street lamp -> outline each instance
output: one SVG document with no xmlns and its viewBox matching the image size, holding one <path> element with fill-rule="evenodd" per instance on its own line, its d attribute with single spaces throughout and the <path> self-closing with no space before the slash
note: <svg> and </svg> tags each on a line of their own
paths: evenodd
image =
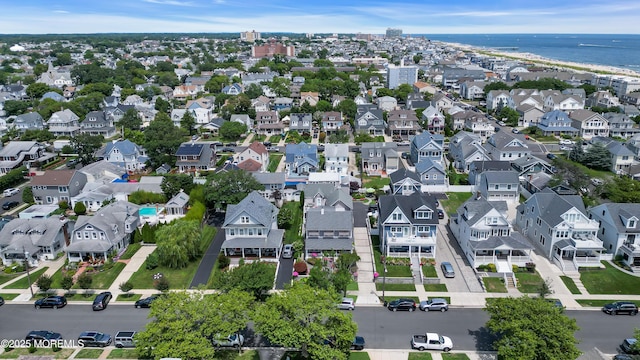
<svg viewBox="0 0 640 360">
<path fill-rule="evenodd" d="M 28 259 L 29 255 L 29 252 L 26 251 L 23 246 L 23 248 L 25 259 L 25 265 L 27 276 L 29 288 L 31 295 L 32 299 L 34 295 L 32 287 L 31 278 L 30 280 L 29 263 Z"/>
<path fill-rule="evenodd" d="M 386 277 L 387 270 L 386 263 L 386 257 L 384 256 L 382 257 L 383 269 L 383 278 L 382 295 L 383 303 L 386 307 L 385 293 Z"/>
</svg>

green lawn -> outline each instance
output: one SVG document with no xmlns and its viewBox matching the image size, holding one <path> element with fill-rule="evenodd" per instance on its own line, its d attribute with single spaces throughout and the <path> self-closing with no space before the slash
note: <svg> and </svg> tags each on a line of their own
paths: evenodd
<svg viewBox="0 0 640 360">
<path fill-rule="evenodd" d="M 423 284 L 425 291 L 432 292 L 446 292 L 448 291 L 446 285 L 446 284 Z"/>
<path fill-rule="evenodd" d="M 630 275 L 618 270 L 612 264 L 602 261 L 606 268 L 603 269 L 580 271 L 581 275 L 580 280 L 590 294 L 619 294 L 636 295 L 640 294 L 640 278 Z"/>
<path fill-rule="evenodd" d="M 390 184 L 390 180 L 387 176 L 386 178 L 380 177 L 375 177 L 363 176 L 363 188 L 373 188 L 382 189 L 384 185 L 388 185 Z"/>
<path fill-rule="evenodd" d="M 386 267 L 387 271 L 386 276 L 389 277 L 412 277 L 412 272 L 410 266 L 400 265 L 391 265 L 387 264 Z M 374 248 L 375 266 L 376 270 L 381 278 L 383 276 L 384 268 L 381 261 L 381 254 L 378 248 Z"/>
<path fill-rule="evenodd" d="M 285 230 L 284 238 L 285 244 L 290 244 L 297 240 L 301 240 L 303 236 L 299 234 L 301 230 L 302 222 L 302 211 L 300 207 L 300 203 L 295 201 L 290 202 L 283 203 L 282 209 L 288 208 L 292 213 L 292 224 L 290 224 L 289 228 Z"/>
<path fill-rule="evenodd" d="M 438 276 L 434 265 L 428 263 L 422 266 L 423 276 L 433 278 L 437 278 Z"/>
<path fill-rule="evenodd" d="M 468 192 L 460 193 L 449 192 L 445 194 L 449 197 L 447 199 L 439 200 L 448 215 L 452 215 L 456 213 L 457 209 L 467 200 L 471 197 L 472 193 Z"/>
<path fill-rule="evenodd" d="M 591 169 L 579 163 L 570 160 L 564 157 L 559 156 L 553 161 L 559 167 L 566 163 L 570 163 L 573 164 L 579 168 L 590 178 L 608 179 L 613 176 L 613 172 L 607 171 L 597 170 Z"/>
<path fill-rule="evenodd" d="M 515 275 L 518 281 L 518 288 L 521 292 L 526 293 L 539 293 L 541 287 L 544 281 L 537 272 L 516 272 Z"/>
<path fill-rule="evenodd" d="M 282 141 L 282 136 L 280 135 L 272 135 L 269 139 L 269 141 L 273 144 L 277 144 L 281 139 Z"/>
<path fill-rule="evenodd" d="M 91 274 L 93 279 L 91 287 L 93 289 L 108 289 L 116 278 L 124 268 L 126 264 L 119 262 L 117 262 L 108 270 L 96 272 Z M 77 283 L 72 287 L 75 289 L 80 289 Z"/>
<path fill-rule="evenodd" d="M 30 273 L 29 277 L 26 276 L 20 279 L 15 282 L 4 287 L 6 289 L 27 289 L 29 286 L 29 278 L 31 279 L 32 284 L 36 284 L 35 283 L 40 276 L 49 268 L 47 267 L 42 267 L 44 268 L 38 270 L 34 272 L 30 272 Z"/>
<path fill-rule="evenodd" d="M 140 249 L 142 245 L 139 243 L 134 243 L 128 245 L 126 250 L 125 251 L 120 257 L 121 260 L 129 259 Z"/>
<path fill-rule="evenodd" d="M 142 295 L 140 294 L 128 293 L 130 294 L 122 294 L 118 295 L 116 300 L 119 301 L 136 301 L 140 299 Z"/>
<path fill-rule="evenodd" d="M 29 348 L 16 348 L 9 351 L 4 351 L 0 356 L 1 359 L 18 359 L 21 355 L 30 356 L 54 356 L 55 359 L 68 359 L 73 353 L 76 349 L 66 348 L 62 349 L 58 352 L 54 352 L 52 348 L 46 348 L 37 348 L 35 352 L 31 353 L 29 352 Z"/>
<path fill-rule="evenodd" d="M 358 291 L 359 289 L 358 283 L 356 281 L 352 280 L 347 286 L 347 291 Z"/>
<path fill-rule="evenodd" d="M 442 359 L 445 360 L 469 360 L 469 358 L 466 354 L 462 353 L 442 353 Z"/>
<path fill-rule="evenodd" d="M 12 300 L 16 298 L 19 294 L 11 293 L 0 293 L 0 296 L 6 301 Z"/>
<path fill-rule="evenodd" d="M 146 268 L 146 259 L 140 269 L 131 276 L 130 281 L 132 284 L 134 289 L 152 289 L 154 281 L 153 278 L 153 274 L 162 273 L 166 279 L 168 279 L 171 289 L 187 289 L 190 285 L 192 279 L 200 263 L 200 260 L 191 262 L 185 268 L 179 269 L 173 269 L 163 266 L 159 266 L 151 271 Z M 203 231 L 205 240 L 203 244 L 203 254 L 215 236 L 216 230 L 214 227 L 206 226 Z"/>
<path fill-rule="evenodd" d="M 68 302 L 69 301 L 93 301 L 97 293 L 93 292 L 89 293 L 87 293 L 69 292 L 64 295 Z"/>
<path fill-rule="evenodd" d="M 612 299 L 608 300 L 583 299 L 582 299 L 576 299 L 576 303 L 577 301 L 581 306 L 590 307 L 601 307 L 607 304 L 619 301 L 629 301 L 634 303 L 638 306 L 640 306 L 640 300 L 616 300 Z"/>
<path fill-rule="evenodd" d="M 416 291 L 415 285 L 413 284 L 397 284 L 385 283 L 384 286 L 385 291 Z M 376 290 L 378 291 L 382 291 L 383 287 L 383 283 L 376 283 Z"/>
<path fill-rule="evenodd" d="M 7 274 L 3 272 L 0 272 L 0 285 L 13 279 L 22 274 Z"/>
<path fill-rule="evenodd" d="M 505 284 L 503 283 L 501 278 L 493 277 L 482 277 L 487 292 L 494 293 L 507 293 L 507 290 Z"/>
<path fill-rule="evenodd" d="M 431 360 L 433 359 L 431 354 L 427 352 L 410 352 L 408 358 L 408 360 Z"/>
<path fill-rule="evenodd" d="M 98 359 L 103 352 L 105 350 L 101 349 L 82 349 L 76 354 L 75 358 L 82 359 Z"/>
<path fill-rule="evenodd" d="M 560 276 L 560 277 L 564 284 L 567 288 L 572 294 L 581 294 L 580 290 L 579 290 L 574 282 L 570 277 L 564 276 Z"/>
<path fill-rule="evenodd" d="M 270 172 L 276 172 L 278 166 L 283 156 L 283 154 L 269 154 L 269 165 L 267 170 Z"/>
<path fill-rule="evenodd" d="M 349 360 L 369 360 L 370 358 L 367 352 L 351 352 L 349 358 Z"/>
<path fill-rule="evenodd" d="M 138 359 L 137 351 L 134 349 L 120 349 L 116 348 L 111 351 L 107 357 L 109 359 Z"/>
</svg>

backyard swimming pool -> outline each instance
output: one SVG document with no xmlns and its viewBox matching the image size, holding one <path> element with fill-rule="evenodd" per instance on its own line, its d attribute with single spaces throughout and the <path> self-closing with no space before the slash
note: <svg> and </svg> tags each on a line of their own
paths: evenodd
<svg viewBox="0 0 640 360">
<path fill-rule="evenodd" d="M 142 216 L 157 216 L 159 210 L 160 213 L 161 212 L 164 210 L 164 207 L 157 208 L 155 207 L 141 207 L 139 210 L 139 215 Z"/>
</svg>

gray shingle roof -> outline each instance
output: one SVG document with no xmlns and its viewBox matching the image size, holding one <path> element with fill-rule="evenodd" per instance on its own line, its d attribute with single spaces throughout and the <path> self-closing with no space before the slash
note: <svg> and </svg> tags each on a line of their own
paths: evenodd
<svg viewBox="0 0 640 360">
<path fill-rule="evenodd" d="M 475 224 L 483 218 L 488 213 L 493 209 L 497 210 L 506 220 L 507 204 L 505 201 L 488 201 L 483 198 L 478 198 L 472 197 L 466 201 L 457 211 L 459 215 L 466 218 L 466 222 L 471 225 Z M 464 215 L 466 211 L 467 216 Z"/>
<path fill-rule="evenodd" d="M 395 209 L 398 208 L 402 211 L 407 218 L 410 219 L 412 224 L 438 224 L 438 220 L 436 212 L 437 207 L 435 196 L 428 194 L 414 194 L 410 196 L 394 195 L 386 195 L 379 198 L 380 219 L 383 221 L 388 218 Z M 414 219 L 413 211 L 422 206 L 425 206 L 433 211 L 433 215 L 431 219 Z"/>
<path fill-rule="evenodd" d="M 177 207 L 181 208 L 186 206 L 188 204 L 189 200 L 189 195 L 188 195 L 182 191 L 181 191 L 177 194 L 166 203 L 167 208 L 168 207 Z"/>
<path fill-rule="evenodd" d="M 604 219 L 608 219 L 608 222 L 614 224 L 618 230 L 618 232 L 622 234 L 627 233 L 636 233 L 640 232 L 640 226 L 636 225 L 634 229 L 627 228 L 625 222 L 624 224 L 621 217 L 630 218 L 633 216 L 640 218 L 640 204 L 632 203 L 605 203 L 590 209 L 590 212 L 599 215 L 597 216 L 602 216 L 602 209 L 605 208 L 608 210 Z"/>
<path fill-rule="evenodd" d="M 552 227 L 562 222 L 561 215 L 574 207 L 586 215 L 586 211 L 582 199 L 579 195 L 560 195 L 547 188 L 533 195 L 537 202 L 540 210 L 540 217 Z"/>
<path fill-rule="evenodd" d="M 389 177 L 392 185 L 406 178 L 409 178 L 414 180 L 418 182 L 420 182 L 420 178 L 419 177 L 415 172 L 402 168 L 390 174 Z"/>
<path fill-rule="evenodd" d="M 499 248 L 508 248 L 518 250 L 528 250 L 533 248 L 527 240 L 518 232 L 513 232 L 508 236 L 491 236 L 485 240 L 479 241 L 468 241 L 471 248 L 475 250 L 491 250 Z"/>
<path fill-rule="evenodd" d="M 269 233 L 265 241 L 265 237 L 237 237 L 225 240 L 222 245 L 221 249 L 248 248 L 280 248 L 282 245 L 282 241 L 284 233 L 284 230 L 280 229 L 270 229 Z"/>
<path fill-rule="evenodd" d="M 320 183 L 318 184 L 306 184 L 303 189 L 304 191 L 305 199 L 311 199 L 317 195 L 315 194 L 319 194 L 326 199 L 326 206 L 335 206 L 338 202 L 342 202 L 348 209 L 353 209 L 353 200 L 351 196 L 344 190 L 340 188 L 336 188 L 333 184 Z"/>
<path fill-rule="evenodd" d="M 257 192 L 252 190 L 242 201 L 235 205 L 231 204 L 227 205 L 227 209 L 225 219 L 223 226 L 224 227 L 228 226 L 234 219 L 242 213 L 245 212 L 251 215 L 257 223 L 267 227 L 271 227 L 271 225 L 277 215 L 278 211 L 276 207 Z"/>
<path fill-rule="evenodd" d="M 308 210 L 306 216 L 306 225 L 305 223 L 306 230 L 349 230 L 353 229 L 353 216 L 352 211 L 337 211 L 331 207 L 325 207 L 323 208 L 313 208 Z"/>
<path fill-rule="evenodd" d="M 19 218 L 11 220 L 0 230 L 0 247 L 4 247 L 3 252 L 8 251 L 18 251 L 21 253 L 25 250 L 33 254 L 37 251 L 39 246 L 51 246 L 65 223 L 59 220 L 57 217 L 42 219 L 23 219 Z"/>
</svg>

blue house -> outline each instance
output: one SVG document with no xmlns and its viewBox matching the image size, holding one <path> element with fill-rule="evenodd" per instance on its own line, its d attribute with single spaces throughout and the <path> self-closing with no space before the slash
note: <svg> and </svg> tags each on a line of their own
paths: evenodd
<svg viewBox="0 0 640 360">
<path fill-rule="evenodd" d="M 288 178 L 298 178 L 302 177 L 306 178 L 310 172 L 317 172 L 319 163 L 318 162 L 317 146 L 312 144 L 307 144 L 303 142 L 299 144 L 287 144 L 285 154 L 286 173 Z"/>
<path fill-rule="evenodd" d="M 546 113 L 541 117 L 539 123 L 535 125 L 542 130 L 544 136 L 548 136 L 552 135 L 559 136 L 564 134 L 565 135 L 577 136 L 580 131 L 572 126 L 572 120 L 564 111 L 558 110 L 553 110 L 553 111 Z"/>
<path fill-rule="evenodd" d="M 437 162 L 427 158 L 417 163 L 415 167 L 417 173 L 420 179 L 420 182 L 424 185 L 435 185 L 442 186 L 447 184 L 447 179 L 446 172 L 441 163 Z"/>
<path fill-rule="evenodd" d="M 129 171 L 139 170 L 144 169 L 145 164 L 148 160 L 145 150 L 136 144 L 127 139 L 128 140 L 120 140 L 107 143 L 105 147 L 97 154 L 97 159 L 104 159 L 108 162 L 121 167 Z"/>
<path fill-rule="evenodd" d="M 242 93 L 243 93 L 243 88 L 241 84 L 235 83 L 234 84 L 228 85 L 224 87 L 221 91 L 223 93 L 229 95 L 238 95 Z"/>
<path fill-rule="evenodd" d="M 426 159 L 442 164 L 442 158 L 444 151 L 444 137 L 440 134 L 432 134 L 428 132 L 423 132 L 412 139 L 410 146 L 410 157 L 414 164 L 417 164 Z"/>
</svg>

